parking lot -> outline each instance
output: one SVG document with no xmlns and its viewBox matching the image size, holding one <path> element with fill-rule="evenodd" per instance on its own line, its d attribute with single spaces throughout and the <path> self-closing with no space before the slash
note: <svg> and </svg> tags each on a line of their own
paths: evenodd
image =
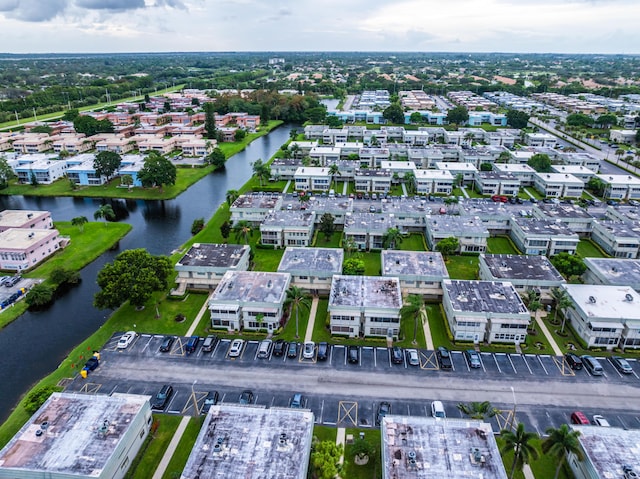
<svg viewBox="0 0 640 479">
<path fill-rule="evenodd" d="M 2 308 L 10 307 L 14 303 L 21 300 L 24 296 L 21 292 L 25 292 L 32 288 L 36 284 L 42 281 L 41 280 L 28 278 L 21 278 L 14 284 L 10 285 L 0 284 L 0 304 L 7 305 Z"/>
<path fill-rule="evenodd" d="M 192 354 L 186 354 L 185 348 L 188 338 L 177 337 L 168 352 L 158 351 L 164 336 L 141 334 L 125 349 L 116 348 L 121 334 L 115 334 L 102 349 L 102 365 L 86 379 L 77 377 L 67 386 L 67 390 L 89 393 L 130 393 L 154 395 L 163 383 L 159 376 L 150 375 L 147 380 L 127 376 L 128 367 L 132 370 L 184 371 L 187 367 L 195 379 L 189 382 L 182 372 L 170 377 L 175 393 L 163 411 L 170 414 L 192 415 L 200 412 L 206 393 L 216 390 L 222 403 L 237 403 L 242 390 L 252 389 L 255 403 L 271 407 L 288 407 L 292 395 L 298 391 L 304 394 L 304 406 L 314 412 L 318 424 L 352 427 L 374 427 L 379 401 L 389 401 L 393 413 L 407 415 L 430 415 L 430 400 L 442 399 L 434 389 L 432 398 L 426 391 L 426 399 L 404 392 L 396 397 L 369 397 L 360 395 L 362 390 L 370 381 L 365 380 L 360 384 L 352 379 L 360 372 L 368 378 L 378 376 L 409 384 L 422 378 L 446 381 L 450 378 L 464 379 L 467 390 L 482 392 L 485 382 L 504 381 L 506 391 L 510 386 L 530 382 L 561 381 L 570 390 L 574 384 L 591 387 L 625 385 L 636 389 L 640 384 L 640 365 L 632 360 L 633 373 L 625 375 L 618 372 L 606 358 L 600 358 L 604 371 L 604 376 L 593 377 L 584 369 L 574 372 L 561 357 L 527 354 L 481 353 L 481 367 L 473 370 L 462 352 L 451 351 L 452 369 L 440 370 L 435 351 L 418 350 L 419 364 L 410 367 L 405 354 L 403 363 L 395 364 L 391 361 L 391 349 L 378 347 L 359 347 L 358 363 L 349 363 L 345 345 L 332 345 L 325 361 L 317 361 L 317 354 L 308 359 L 303 358 L 301 346 L 296 357 L 274 356 L 272 348 L 267 358 L 257 358 L 259 341 L 246 341 L 238 358 L 228 357 L 230 340 L 218 340 L 210 353 L 202 351 L 203 337 Z M 551 403 L 541 408 L 523 400 L 517 409 L 517 420 L 540 432 L 568 421 L 571 413 L 576 407 Z M 595 414 L 604 414 L 615 427 L 640 428 L 640 411 L 588 407 L 580 409 L 589 417 Z M 499 430 L 513 422 L 512 402 L 492 403 L 503 411 L 491 419 L 494 429 Z M 320 393 L 309 387 L 308 373 L 314 373 L 315 383 L 344 381 L 340 377 L 345 374 L 344 394 L 335 394 L 335 389 Z M 455 405 L 461 401 L 443 400 L 448 417 L 463 417 Z M 266 379 L 261 383 L 243 381 L 242 372 Z M 281 379 L 277 384 L 267 378 L 275 376 Z M 228 381 L 215 380 L 222 375 L 229 376 Z"/>
</svg>

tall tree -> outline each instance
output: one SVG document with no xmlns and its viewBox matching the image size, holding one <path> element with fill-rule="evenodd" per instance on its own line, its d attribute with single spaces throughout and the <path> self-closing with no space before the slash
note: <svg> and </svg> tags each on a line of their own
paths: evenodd
<svg viewBox="0 0 640 479">
<path fill-rule="evenodd" d="M 249 240 L 253 235 L 253 229 L 251 225 L 248 221 L 244 220 L 239 220 L 233 228 L 235 236 L 236 241 L 242 241 L 242 244 L 248 244 Z"/>
<path fill-rule="evenodd" d="M 469 119 L 469 114 L 467 108 L 463 106 L 458 106 L 453 108 L 448 111 L 446 117 L 446 121 L 451 124 L 460 125 L 465 124 Z"/>
<path fill-rule="evenodd" d="M 3 155 L 0 159 L 0 189 L 4 189 L 8 187 L 11 179 L 15 178 L 15 174 Z"/>
<path fill-rule="evenodd" d="M 457 405 L 457 409 L 462 413 L 472 419 L 480 420 L 485 421 L 489 418 L 493 417 L 501 411 L 493 407 L 489 401 L 484 401 L 482 402 L 472 402 L 468 404 L 460 403 Z"/>
<path fill-rule="evenodd" d="M 415 176 L 414 172 L 410 171 L 405 173 L 403 177 L 403 181 L 407 190 L 407 193 L 411 195 L 416 193 L 415 192 L 416 188 L 415 181 Z"/>
<path fill-rule="evenodd" d="M 231 206 L 239 196 L 240 195 L 239 191 L 234 189 L 231 189 L 226 191 L 226 201 L 229 206 Z"/>
<path fill-rule="evenodd" d="M 383 117 L 390 122 L 396 124 L 404 124 L 405 121 L 404 116 L 404 111 L 402 107 L 399 103 L 393 103 L 383 111 Z"/>
<path fill-rule="evenodd" d="M 97 282 L 101 289 L 94 297 L 94 305 L 100 309 L 116 309 L 128 300 L 133 307 L 142 308 L 155 291 L 161 291 L 167 288 L 168 277 L 173 270 L 170 258 L 166 256 L 153 256 L 144 249 L 133 249 L 124 251 L 117 256 L 112 263 L 106 264 L 98 274 Z"/>
<path fill-rule="evenodd" d="M 513 479 L 516 470 L 522 471 L 524 464 L 528 464 L 531 459 L 537 459 L 539 454 L 531 442 L 537 437 L 537 434 L 525 431 L 525 425 L 519 422 L 515 431 L 503 429 L 500 434 L 504 440 L 504 444 L 500 452 L 504 454 L 511 452 L 514 454 L 512 466 L 509 478 Z"/>
<path fill-rule="evenodd" d="M 333 182 L 335 182 L 335 177 L 337 176 L 341 176 L 341 171 L 340 173 L 339 166 L 335 163 L 334 163 L 329 166 L 328 173 L 330 174 L 332 183 Z"/>
<path fill-rule="evenodd" d="M 554 300 L 554 323 L 557 319 L 557 314 L 559 310 L 564 310 L 569 307 L 573 304 L 571 299 L 565 289 L 558 287 L 551 289 L 551 293 Z M 563 319 L 561 329 L 561 333 L 564 333 L 564 331 L 566 320 L 566 314 L 563 314 Z"/>
<path fill-rule="evenodd" d="M 436 251 L 440 252 L 445 260 L 451 255 L 457 251 L 459 247 L 459 242 L 458 238 L 451 236 L 453 237 L 448 237 L 441 240 L 437 243 L 435 247 Z"/>
<path fill-rule="evenodd" d="M 416 294 L 409 294 L 406 299 L 406 303 L 402 307 L 400 311 L 401 316 L 412 316 L 414 323 L 413 344 L 417 343 L 417 337 L 418 319 L 421 313 L 422 308 L 424 302 L 421 296 Z"/>
<path fill-rule="evenodd" d="M 176 167 L 173 163 L 163 156 L 155 152 L 151 152 L 147 157 L 144 162 L 143 166 L 138 173 L 138 178 L 144 187 L 154 187 L 158 186 L 161 190 L 164 185 L 174 185 L 176 181 L 177 173 Z"/>
<path fill-rule="evenodd" d="M 509 125 L 513 128 L 520 129 L 526 128 L 529 118 L 529 114 L 523 111 L 511 109 L 506 112 L 507 121 Z"/>
<path fill-rule="evenodd" d="M 571 430 L 567 424 L 563 424 L 558 428 L 549 427 L 546 431 L 548 436 L 542 443 L 542 450 L 545 455 L 549 455 L 553 457 L 557 464 L 554 479 L 558 479 L 560 471 L 569 453 L 575 455 L 579 461 L 584 460 L 582 450 L 579 441 L 580 431 L 575 430 Z"/>
<path fill-rule="evenodd" d="M 88 221 L 88 219 L 84 216 L 80 216 L 72 218 L 71 223 L 74 226 L 78 226 L 80 232 L 83 232 L 84 226 Z"/>
<path fill-rule="evenodd" d="M 302 289 L 296 286 L 290 286 L 286 293 L 285 305 L 291 306 L 290 307 L 291 314 L 295 313 L 296 323 L 295 334 L 295 338 L 299 338 L 299 311 L 301 307 L 308 309 L 310 306 L 308 299 L 308 295 L 306 295 Z"/>
<path fill-rule="evenodd" d="M 221 149 L 217 147 L 211 153 L 205 157 L 205 162 L 214 166 L 218 169 L 224 167 L 226 160 L 226 156 Z"/>
<path fill-rule="evenodd" d="M 206 138 L 211 139 L 216 139 L 217 135 L 215 120 L 215 108 L 212 102 L 206 102 L 203 107 L 205 114 L 205 122 L 204 129 L 205 127 Z"/>
<path fill-rule="evenodd" d="M 114 173 L 118 171 L 122 162 L 121 156 L 117 153 L 112 151 L 100 151 L 95 157 L 93 165 L 97 175 L 106 177 L 108 182 Z"/>
<path fill-rule="evenodd" d="M 228 239 L 232 229 L 231 223 L 227 220 L 228 221 L 224 221 L 220 227 L 221 236 L 222 236 L 225 241 Z"/>
<path fill-rule="evenodd" d="M 336 228 L 335 225 L 335 218 L 329 212 L 325 212 L 320 219 L 319 230 L 325 237 L 325 241 L 329 241 Z"/>
<path fill-rule="evenodd" d="M 551 166 L 551 160 L 547 154 L 539 153 L 532 156 L 526 163 L 535 170 L 540 173 L 546 173 L 552 171 Z"/>
<path fill-rule="evenodd" d="M 581 276 L 586 270 L 586 266 L 584 262 L 580 257 L 564 252 L 551 257 L 550 260 L 554 267 L 566 278 Z"/>
<path fill-rule="evenodd" d="M 260 186 L 263 186 L 263 181 L 267 181 L 271 174 L 270 167 L 260 159 L 257 159 L 252 165 L 254 175 L 258 178 L 260 182 Z"/>
<path fill-rule="evenodd" d="M 99 219 L 103 219 L 106 221 L 111 221 L 115 220 L 116 216 L 114 210 L 110 204 L 102 204 L 94 213 L 94 219 L 98 220 Z"/>
<path fill-rule="evenodd" d="M 382 242 L 383 248 L 388 249 L 394 249 L 397 247 L 399 247 L 402 242 L 403 238 L 402 234 L 398 228 L 388 228 L 382 237 Z"/>
</svg>

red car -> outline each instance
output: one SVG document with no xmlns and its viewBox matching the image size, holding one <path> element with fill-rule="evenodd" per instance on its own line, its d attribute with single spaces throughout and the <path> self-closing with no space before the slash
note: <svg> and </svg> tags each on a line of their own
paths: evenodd
<svg viewBox="0 0 640 479">
<path fill-rule="evenodd" d="M 506 196 L 500 195 L 494 195 L 490 198 L 495 202 L 500 202 L 504 203 L 508 202 L 508 198 Z"/>
<path fill-rule="evenodd" d="M 590 422 L 586 415 L 580 411 L 576 411 L 571 414 L 571 421 L 573 424 L 584 425 L 590 425 Z"/>
</svg>

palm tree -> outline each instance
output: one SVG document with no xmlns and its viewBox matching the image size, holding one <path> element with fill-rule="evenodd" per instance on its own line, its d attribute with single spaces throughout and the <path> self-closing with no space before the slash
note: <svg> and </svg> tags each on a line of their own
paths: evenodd
<svg viewBox="0 0 640 479">
<path fill-rule="evenodd" d="M 502 430 L 500 434 L 505 443 L 500 451 L 503 454 L 513 451 L 513 463 L 509 478 L 513 479 L 516 470 L 521 471 L 525 463 L 529 463 L 530 459 L 538 459 L 538 452 L 530 442 L 537 437 L 537 434 L 525 431 L 525 427 L 523 423 L 518 423 L 517 427 L 515 432 L 506 429 Z"/>
<path fill-rule="evenodd" d="M 493 417 L 500 412 L 500 411 L 492 406 L 489 401 L 484 401 L 482 402 L 472 402 L 468 404 L 460 403 L 457 405 L 457 409 L 464 414 L 472 419 L 486 421 L 488 418 Z"/>
<path fill-rule="evenodd" d="M 551 427 L 546 430 L 548 437 L 542 442 L 542 450 L 545 455 L 550 455 L 554 457 L 557 463 L 554 479 L 559 478 L 559 473 L 569 452 L 577 457 L 579 461 L 583 460 L 582 450 L 578 438 L 581 433 L 576 430 L 571 430 L 567 424 L 562 424 L 558 429 Z"/>
<path fill-rule="evenodd" d="M 414 173 L 410 171 L 411 172 L 406 172 L 403 177 L 403 180 L 406 186 L 407 191 L 410 195 L 415 193 L 415 175 Z"/>
<path fill-rule="evenodd" d="M 556 321 L 557 317 L 558 310 L 564 310 L 572 305 L 572 301 L 565 289 L 557 287 L 559 288 L 553 288 L 551 291 L 555 304 L 554 318 L 554 322 Z M 564 329 L 566 321 L 566 314 L 564 314 L 561 328 L 561 332 L 564 333 Z"/>
<path fill-rule="evenodd" d="M 382 242 L 383 248 L 388 249 L 394 249 L 401 244 L 403 237 L 401 233 L 398 228 L 388 228 L 386 232 L 382 235 Z"/>
<path fill-rule="evenodd" d="M 615 151 L 615 154 L 618 158 L 618 162 L 625 153 L 625 150 L 621 148 L 619 148 Z"/>
<path fill-rule="evenodd" d="M 72 218 L 71 223 L 74 226 L 78 226 L 81 233 L 82 231 L 83 233 L 84 226 L 88 221 L 88 219 L 84 216 L 80 216 L 78 217 Z"/>
<path fill-rule="evenodd" d="M 296 286 L 290 286 L 286 294 L 285 305 L 290 305 L 292 315 L 295 310 L 296 320 L 296 328 L 295 337 L 299 339 L 299 311 L 300 307 L 304 307 L 308 309 L 310 306 L 308 299 L 308 296 L 304 293 L 302 289 Z"/>
<path fill-rule="evenodd" d="M 475 137 L 474 133 L 472 132 L 467 132 L 464 137 L 465 143 L 469 144 L 471 147 L 472 142 Z"/>
<path fill-rule="evenodd" d="M 99 209 L 94 212 L 94 219 L 98 220 L 99 219 L 105 219 L 105 221 L 111 221 L 115 219 L 115 213 L 111 205 L 107 204 L 99 206 Z"/>
<path fill-rule="evenodd" d="M 289 147 L 291 148 L 289 148 L 292 154 L 293 158 L 298 158 L 298 156 L 301 152 L 301 150 L 300 146 L 296 143 L 294 143 L 294 144 Z"/>
<path fill-rule="evenodd" d="M 260 186 L 263 186 L 263 181 L 269 178 L 270 174 L 270 167 L 261 160 L 263 159 L 257 159 L 252 165 L 254 175 L 258 178 L 260 182 Z"/>
<path fill-rule="evenodd" d="M 535 290 L 529 290 L 523 294 L 523 299 L 526 305 L 530 312 L 532 312 L 537 318 L 537 311 L 542 308 L 542 304 L 540 300 L 540 293 Z"/>
<path fill-rule="evenodd" d="M 253 229 L 251 225 L 248 221 L 244 220 L 239 220 L 236 224 L 233 229 L 235 236 L 236 241 L 241 241 L 242 239 L 242 244 L 246 244 L 249 242 L 249 238 L 253 236 Z"/>
<path fill-rule="evenodd" d="M 232 190 L 227 190 L 226 195 L 226 200 L 228 205 L 232 205 L 239 196 L 239 191 L 234 189 L 230 189 Z"/>
<path fill-rule="evenodd" d="M 406 299 L 406 303 L 402 307 L 400 312 L 401 316 L 408 315 L 413 316 L 414 322 L 414 327 L 413 344 L 416 344 L 417 340 L 417 332 L 418 318 L 421 312 L 423 305 L 423 300 L 421 296 L 416 294 L 409 294 Z"/>
<path fill-rule="evenodd" d="M 341 176 L 341 171 L 340 173 L 339 166 L 335 163 L 334 163 L 329 166 L 328 172 L 331 176 L 331 181 L 335 183 L 335 177 L 336 175 Z"/>
<path fill-rule="evenodd" d="M 508 151 L 504 151 L 500 153 L 496 161 L 499 163 L 508 163 L 511 157 L 511 153 Z"/>
<path fill-rule="evenodd" d="M 347 251 L 347 255 L 351 256 L 351 255 L 357 248 L 357 244 L 352 236 L 347 236 L 343 241 L 343 246 L 346 251 Z"/>
</svg>

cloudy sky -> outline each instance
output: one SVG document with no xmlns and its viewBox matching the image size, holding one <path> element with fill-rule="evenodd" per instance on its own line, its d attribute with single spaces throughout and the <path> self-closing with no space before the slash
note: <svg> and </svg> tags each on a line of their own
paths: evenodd
<svg viewBox="0 0 640 479">
<path fill-rule="evenodd" d="M 0 0 L 0 51 L 14 53 L 49 52 L 233 51 L 409 51 L 635 53 L 640 53 L 640 1 L 636 0 Z"/>
</svg>

